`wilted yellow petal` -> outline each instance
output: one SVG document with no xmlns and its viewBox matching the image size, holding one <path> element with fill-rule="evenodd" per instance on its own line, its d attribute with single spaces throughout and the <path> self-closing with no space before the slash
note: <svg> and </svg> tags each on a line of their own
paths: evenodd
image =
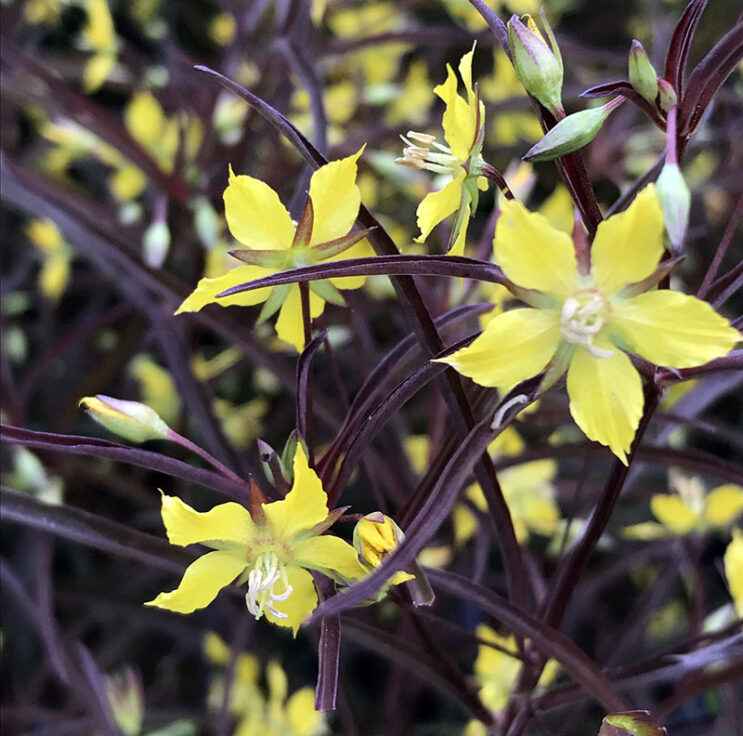
<svg viewBox="0 0 743 736">
<path fill-rule="evenodd" d="M 743 617 L 743 531 L 737 528 L 733 530 L 733 538 L 728 546 L 724 556 L 725 573 L 730 591 L 734 601 L 736 611 L 739 617 Z"/>
<path fill-rule="evenodd" d="M 185 546 L 195 543 L 229 542 L 246 546 L 255 535 L 255 526 L 247 509 L 237 503 L 231 502 L 218 505 L 206 512 L 197 512 L 179 498 L 162 494 L 162 516 L 170 544 Z"/>
<path fill-rule="evenodd" d="M 649 185 L 643 189 L 625 211 L 610 217 L 599 224 L 591 251 L 593 284 L 610 296 L 627 284 L 641 281 L 654 271 L 663 253 L 663 216 L 653 186 Z"/>
<path fill-rule="evenodd" d="M 264 182 L 251 176 L 244 175 L 236 176 L 230 166 L 229 183 L 223 195 L 225 206 L 225 215 L 232 236 L 248 248 L 272 250 L 289 248 L 293 242 L 295 227 L 288 212 L 273 189 Z"/>
<path fill-rule="evenodd" d="M 733 523 L 743 512 L 743 487 L 733 484 L 726 484 L 715 488 L 707 494 L 704 515 L 704 521 L 708 524 L 715 527 L 726 527 Z"/>
<path fill-rule="evenodd" d="M 314 219 L 310 244 L 315 245 L 347 235 L 357 218 L 360 201 L 360 190 L 356 184 L 357 162 L 363 151 L 363 146 L 357 153 L 340 160 L 332 161 L 316 170 L 313 174 L 310 182 L 309 195 L 312 201 Z"/>
<path fill-rule="evenodd" d="M 160 594 L 153 600 L 144 604 L 186 614 L 207 606 L 215 599 L 220 590 L 233 582 L 243 571 L 247 565 L 244 554 L 230 550 L 219 550 L 210 552 L 194 561 L 186 570 L 178 588 L 170 592 Z"/>
<path fill-rule="evenodd" d="M 198 311 L 208 304 L 215 303 L 223 307 L 232 306 L 251 306 L 265 301 L 270 296 L 271 287 L 244 292 L 229 297 L 216 299 L 216 295 L 227 289 L 252 280 L 270 275 L 271 271 L 261 267 L 252 265 L 246 265 L 232 269 L 222 276 L 213 279 L 202 278 L 195 289 L 183 302 L 176 311 L 175 314 Z"/>
<path fill-rule="evenodd" d="M 317 605 L 317 595 L 312 576 L 307 570 L 296 566 L 289 566 L 287 570 L 288 582 L 293 590 L 286 600 L 273 604 L 278 611 L 287 614 L 287 618 L 276 618 L 269 609 L 264 610 L 264 614 L 268 620 L 277 625 L 291 628 L 295 636 L 303 620 L 310 615 Z M 278 582 L 276 592 L 280 594 L 283 590 Z"/>
<path fill-rule="evenodd" d="M 707 303 L 692 296 L 669 290 L 659 290 L 641 294 L 628 300 L 614 304 L 611 328 L 631 346 L 632 350 L 648 360 L 659 365 L 683 368 L 698 366 L 725 355 L 743 338 L 739 332 L 734 328 Z"/>
<path fill-rule="evenodd" d="M 543 370 L 554 354 L 560 339 L 559 315 L 554 311 L 523 308 L 508 311 L 493 318 L 482 333 L 472 344 L 440 360 L 452 366 L 459 372 L 483 386 L 498 387 L 506 391 L 518 383 L 535 375 Z"/>
<path fill-rule="evenodd" d="M 680 535 L 685 535 L 701 527 L 701 521 L 693 509 L 686 505 L 680 496 L 668 494 L 653 495 L 650 503 L 651 511 L 661 524 L 675 534 Z"/>
<path fill-rule="evenodd" d="M 434 227 L 459 208 L 461 202 L 463 181 L 466 175 L 465 169 L 460 169 L 455 177 L 440 190 L 426 195 L 417 208 L 417 225 L 421 232 L 415 241 L 420 243 L 424 242 Z"/>
<path fill-rule="evenodd" d="M 300 353 L 304 347 L 305 343 L 300 291 L 298 284 L 292 284 L 281 308 L 276 324 L 276 331 L 279 338 L 293 346 Z M 312 319 L 319 316 L 323 313 L 325 301 L 311 290 L 309 296 L 310 315 Z"/>
<path fill-rule="evenodd" d="M 570 412 L 577 424 L 588 438 L 608 446 L 623 463 L 627 463 L 626 454 L 634 438 L 643 409 L 643 398 L 642 383 L 639 375 L 627 356 L 617 348 L 608 358 L 596 358 L 580 345 L 572 358 L 567 375 L 567 388 L 570 399 Z M 613 347 L 606 341 L 596 340 L 595 345 L 601 349 L 609 350 Z"/>
<path fill-rule="evenodd" d="M 356 550 L 345 541 L 337 537 L 329 535 L 322 535 L 308 538 L 293 545 L 295 563 L 306 568 L 326 572 L 332 577 L 339 575 L 347 582 L 358 580 L 366 575 L 367 571 L 359 562 Z"/>
<path fill-rule="evenodd" d="M 497 222 L 494 241 L 495 259 L 508 278 L 521 287 L 538 290 L 561 300 L 567 297 L 578 288 L 577 265 L 573 243 L 569 235 L 554 228 L 543 215 L 527 210 L 519 201 L 503 199 L 502 211 Z"/>
<path fill-rule="evenodd" d="M 298 442 L 293 464 L 294 477 L 292 487 L 284 499 L 262 506 L 271 527 L 274 540 L 287 542 L 299 533 L 310 529 L 328 517 L 327 496 L 315 471 L 310 468 L 302 445 Z"/>
</svg>

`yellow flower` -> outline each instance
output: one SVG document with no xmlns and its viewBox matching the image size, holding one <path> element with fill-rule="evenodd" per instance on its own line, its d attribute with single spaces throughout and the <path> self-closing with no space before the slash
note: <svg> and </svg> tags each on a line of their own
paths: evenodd
<svg viewBox="0 0 743 736">
<path fill-rule="evenodd" d="M 433 90 L 443 100 L 446 107 L 442 121 L 447 146 L 437 143 L 434 136 L 410 131 L 403 139 L 407 146 L 396 162 L 413 168 L 424 169 L 451 177 L 450 181 L 440 190 L 426 195 L 417 208 L 417 223 L 421 232 L 415 241 L 424 242 L 436 225 L 453 213 L 457 213 L 449 243 L 449 254 L 461 255 L 464 249 L 469 218 L 476 211 L 480 190 L 487 190 L 487 179 L 482 175 L 485 164 L 481 155 L 483 139 L 484 107 L 472 85 L 472 61 L 475 47 L 473 43 L 472 49 L 461 58 L 458 69 L 466 91 L 466 99 L 458 94 L 458 80 L 451 66 L 447 64 L 447 79 Z"/>
<path fill-rule="evenodd" d="M 26 234 L 38 249 L 42 260 L 38 281 L 40 290 L 45 297 L 54 302 L 58 301 L 64 293 L 69 282 L 70 266 L 72 255 L 72 250 L 53 221 L 49 219 L 37 219 L 31 221 L 26 228 Z"/>
<path fill-rule="evenodd" d="M 738 617 L 743 617 L 743 530 L 736 528 L 733 531 L 733 538 L 726 550 L 724 557 L 725 573 L 728 584 Z"/>
<path fill-rule="evenodd" d="M 326 732 L 324 714 L 314 710 L 314 693 L 312 687 L 304 687 L 288 695 L 288 683 L 286 674 L 278 661 L 270 660 L 266 668 L 266 682 L 268 690 L 267 695 L 260 684 L 260 664 L 252 654 L 240 653 L 237 658 L 229 699 L 230 712 L 238 719 L 234 736 L 317 736 Z M 224 667 L 228 665 L 230 657 L 229 648 L 215 632 L 208 632 L 204 641 L 204 650 L 207 658 L 214 664 Z M 220 675 L 213 682 L 209 692 L 208 703 L 216 710 L 222 705 L 224 690 L 224 677 Z"/>
<path fill-rule="evenodd" d="M 307 204 L 303 218 L 310 228 L 296 226 L 275 191 L 262 181 L 246 175 L 236 176 L 230 169 L 230 182 L 224 194 L 226 220 L 232 236 L 250 249 L 244 252 L 246 258 L 254 251 L 255 263 L 238 267 L 217 278 L 203 278 L 192 293 L 183 302 L 176 313 L 198 311 L 208 304 L 248 306 L 266 302 L 259 319 L 266 319 L 280 309 L 276 329 L 279 337 L 299 350 L 305 345 L 299 285 L 295 284 L 259 289 L 217 299 L 218 294 L 234 286 L 290 268 L 340 258 L 350 258 L 373 255 L 367 241 L 358 242 L 360 233 L 348 234 L 356 219 L 360 202 L 360 193 L 356 183 L 357 161 L 363 149 L 356 154 L 327 164 L 316 170 L 311 178 L 308 199 L 311 214 L 306 218 Z M 363 285 L 364 277 L 352 277 L 310 282 L 310 311 L 312 319 L 323 313 L 325 301 L 341 299 L 334 288 L 353 289 Z M 335 241 L 343 248 L 340 252 L 323 248 Z"/>
<path fill-rule="evenodd" d="M 521 667 L 521 662 L 515 655 L 517 649 L 514 635 L 502 636 L 485 624 L 479 624 L 476 629 L 476 636 L 506 650 L 505 652 L 482 643 L 478 648 L 478 654 L 474 666 L 475 678 L 480 688 L 480 697 L 484 705 L 494 712 L 499 712 L 505 707 Z M 557 677 L 559 666 L 554 660 L 549 660 L 539 680 L 539 686 L 543 688 L 549 686 Z M 514 652 L 513 656 L 506 652 Z"/>
<path fill-rule="evenodd" d="M 88 17 L 87 22 L 82 31 L 82 36 L 85 46 L 94 52 L 93 57 L 86 64 L 83 76 L 83 86 L 86 93 L 93 93 L 100 87 L 110 74 L 116 62 L 118 48 L 113 21 L 107 0 L 88 0 L 86 5 Z"/>
<path fill-rule="evenodd" d="M 542 215 L 530 212 L 517 201 L 504 201 L 494 240 L 495 257 L 507 277 L 521 289 L 530 290 L 519 297 L 529 300 L 530 308 L 517 308 L 495 316 L 480 336 L 470 345 L 441 360 L 480 384 L 505 390 L 547 369 L 542 388 L 546 389 L 566 372 L 571 415 L 587 437 L 608 446 L 624 464 L 643 410 L 642 380 L 624 350 L 629 350 L 658 365 L 685 368 L 697 366 L 727 354 L 741 335 L 705 301 L 670 290 L 646 291 L 656 283 L 657 266 L 663 253 L 663 218 L 652 185 L 642 191 L 626 211 L 600 223 L 591 250 L 592 263 L 587 273 L 580 271 L 571 237 L 553 228 Z"/>
<path fill-rule="evenodd" d="M 655 539 L 673 536 L 683 536 L 693 533 L 703 533 L 710 530 L 723 530 L 731 525 L 743 512 L 743 488 L 734 484 L 725 484 L 712 489 L 707 494 L 700 479 L 672 471 L 669 480 L 669 484 L 674 493 L 668 494 L 655 494 L 651 497 L 650 508 L 658 522 L 645 522 L 629 526 L 624 531 L 625 536 L 632 539 Z"/>
<path fill-rule="evenodd" d="M 162 593 L 146 604 L 181 613 L 190 613 L 211 603 L 222 588 L 236 581 L 240 584 L 248 583 L 246 601 L 249 611 L 258 619 L 265 615 L 271 623 L 292 628 L 295 635 L 302 621 L 314 610 L 318 599 L 310 570 L 316 570 L 340 582 L 356 581 L 365 574 L 352 546 L 339 538 L 321 534 L 334 520 L 327 509 L 327 496 L 317 475 L 309 466 L 301 443 L 297 443 L 293 464 L 294 478 L 292 488 L 283 500 L 261 504 L 256 520 L 245 507 L 233 502 L 219 505 L 204 513 L 197 512 L 178 498 L 162 494 L 162 517 L 171 544 L 183 546 L 201 542 L 213 550 L 195 561 L 188 567 L 178 588 L 170 592 Z"/>
</svg>

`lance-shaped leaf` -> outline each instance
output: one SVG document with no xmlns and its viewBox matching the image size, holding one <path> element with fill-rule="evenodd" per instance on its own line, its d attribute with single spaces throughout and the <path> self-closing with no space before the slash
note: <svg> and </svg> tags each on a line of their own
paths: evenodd
<svg viewBox="0 0 743 736">
<path fill-rule="evenodd" d="M 692 0 L 685 9 L 674 30 L 668 50 L 664 77 L 676 91 L 681 98 L 683 83 L 683 72 L 687 61 L 692 40 L 701 15 L 707 4 L 707 0 Z"/>
<path fill-rule="evenodd" d="M 314 225 L 314 209 L 311 196 L 308 193 L 303 209 L 296 227 L 292 248 L 304 246 L 310 242 Z"/>
<path fill-rule="evenodd" d="M 641 281 L 631 284 L 623 288 L 619 294 L 620 298 L 629 298 L 648 291 L 658 284 L 661 280 L 675 271 L 685 258 L 682 254 L 668 259 L 659 263 L 656 269 L 646 278 Z"/>
<path fill-rule="evenodd" d="M 315 259 L 322 260 L 336 256 L 353 246 L 364 238 L 376 228 L 368 228 L 368 229 L 352 232 L 344 236 L 322 243 L 312 246 L 311 250 Z"/>
<path fill-rule="evenodd" d="M 290 250 L 258 249 L 234 249 L 227 252 L 232 256 L 241 261 L 253 265 L 257 265 L 266 268 L 284 268 L 291 265 L 292 254 Z"/>
<path fill-rule="evenodd" d="M 580 97 L 591 99 L 616 95 L 620 95 L 644 111 L 661 129 L 665 129 L 665 123 L 659 115 L 655 105 L 651 104 L 645 99 L 634 89 L 630 83 L 624 80 L 616 80 L 593 86 L 581 93 Z"/>
</svg>

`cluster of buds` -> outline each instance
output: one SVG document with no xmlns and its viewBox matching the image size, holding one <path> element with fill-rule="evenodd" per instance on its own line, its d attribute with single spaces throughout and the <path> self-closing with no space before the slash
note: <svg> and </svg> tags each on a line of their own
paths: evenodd
<svg viewBox="0 0 743 736">
<path fill-rule="evenodd" d="M 633 89 L 660 113 L 665 116 L 673 106 L 677 104 L 677 96 L 673 87 L 667 80 L 659 78 L 642 44 L 637 40 L 633 40 L 629 56 L 629 79 Z"/>
</svg>

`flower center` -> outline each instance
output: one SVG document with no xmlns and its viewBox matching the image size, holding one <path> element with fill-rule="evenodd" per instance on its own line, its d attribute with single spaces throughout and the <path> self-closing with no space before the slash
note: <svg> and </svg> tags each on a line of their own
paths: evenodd
<svg viewBox="0 0 743 736">
<path fill-rule="evenodd" d="M 600 292 L 595 289 L 585 289 L 566 299 L 563 304 L 561 315 L 561 333 L 563 338 L 570 343 L 583 345 L 592 356 L 599 358 L 606 358 L 613 355 L 613 351 L 600 348 L 594 345 L 593 341 L 607 323 L 610 308 Z"/>
<path fill-rule="evenodd" d="M 265 611 L 269 612 L 272 616 L 278 619 L 287 619 L 287 614 L 276 609 L 273 604 L 287 600 L 293 589 L 289 583 L 285 566 L 279 562 L 278 556 L 273 552 L 266 552 L 258 557 L 248 577 L 248 592 L 246 596 L 247 609 L 259 620 Z M 279 581 L 283 587 L 283 592 L 277 594 L 274 589 Z"/>
<path fill-rule="evenodd" d="M 407 146 L 403 151 L 403 158 L 396 158 L 396 163 L 412 168 L 425 169 L 437 173 L 455 175 L 463 162 L 453 155 L 449 147 L 438 143 L 433 135 L 409 131 L 408 137 L 400 136 Z M 436 150 L 431 150 L 432 145 Z"/>
</svg>

